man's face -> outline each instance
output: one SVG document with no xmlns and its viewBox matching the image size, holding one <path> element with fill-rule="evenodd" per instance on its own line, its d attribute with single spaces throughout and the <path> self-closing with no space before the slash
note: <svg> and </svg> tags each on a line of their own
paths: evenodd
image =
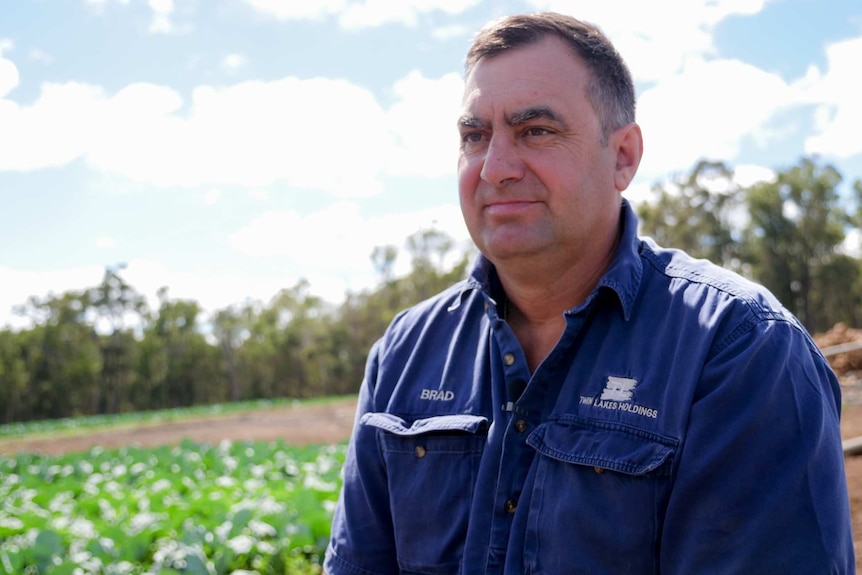
<svg viewBox="0 0 862 575">
<path fill-rule="evenodd" d="M 478 62 L 466 78 L 459 129 L 462 138 L 458 164 L 460 202 L 467 226 L 479 250 L 498 266 L 506 261 L 517 262 L 520 257 L 545 258 L 552 263 L 576 264 L 591 248 L 609 250 L 617 234 L 621 191 L 615 183 L 616 152 L 614 146 L 603 145 L 599 118 L 585 95 L 590 76 L 587 68 L 562 40 L 550 36 L 532 45 L 517 48 Z"/>
</svg>

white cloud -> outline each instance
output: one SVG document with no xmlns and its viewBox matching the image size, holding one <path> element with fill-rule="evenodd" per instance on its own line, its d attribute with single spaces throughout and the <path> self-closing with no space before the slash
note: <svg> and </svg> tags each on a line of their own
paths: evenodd
<svg viewBox="0 0 862 575">
<path fill-rule="evenodd" d="M 858 228 L 852 228 L 847 234 L 839 249 L 843 253 L 851 257 L 858 258 L 862 258 L 862 231 Z"/>
<path fill-rule="evenodd" d="M 226 72 L 231 73 L 235 72 L 247 64 L 246 58 L 239 54 L 230 54 L 224 58 L 222 62 L 222 67 Z"/>
<path fill-rule="evenodd" d="M 452 204 L 415 212 L 372 217 L 364 217 L 356 203 L 341 201 L 313 214 L 303 215 L 293 211 L 273 211 L 260 216 L 230 237 L 231 245 L 239 252 L 255 258 L 281 258 L 290 266 L 303 271 L 301 275 L 310 281 L 314 293 L 331 300 L 339 300 L 347 290 L 355 291 L 372 286 L 375 280 L 370 255 L 375 247 L 392 244 L 394 239 L 402 241 L 415 232 L 432 227 L 447 234 L 460 244 L 469 240 L 458 205 Z M 396 273 L 406 272 L 407 258 L 399 258 Z"/>
<path fill-rule="evenodd" d="M 219 202 L 221 195 L 219 188 L 210 188 L 204 195 L 204 204 L 209 206 L 217 204 Z"/>
<path fill-rule="evenodd" d="M 445 26 L 438 27 L 432 30 L 431 34 L 436 40 L 445 41 L 455 38 L 466 37 L 472 34 L 475 31 L 462 24 L 454 24 Z"/>
<path fill-rule="evenodd" d="M 286 2 L 282 0 L 244 0 L 257 11 L 280 20 L 288 21 L 293 20 L 307 20 L 320 19 L 335 14 L 344 9 L 347 4 L 347 0 L 320 0 L 313 2 Z"/>
<path fill-rule="evenodd" d="M 767 125 L 776 113 L 797 103 L 794 91 L 777 75 L 768 73 L 748 64 L 733 60 L 718 60 L 708 61 L 690 59 L 680 73 L 661 82 L 641 96 L 638 103 L 639 122 L 643 127 L 645 143 L 644 161 L 641 166 L 641 174 L 653 178 L 687 169 L 702 158 L 732 161 L 737 155 L 743 138 L 751 137 L 763 145 L 777 136 L 768 130 Z"/>
<path fill-rule="evenodd" d="M 280 273 L 271 277 L 263 277 L 259 274 L 247 274 L 231 272 L 202 273 L 188 269 L 174 270 L 158 262 L 146 259 L 135 259 L 129 261 L 121 273 L 126 282 L 147 299 L 148 304 L 153 310 L 158 308 L 157 293 L 161 287 L 169 286 L 168 297 L 173 300 L 188 299 L 196 301 L 205 313 L 223 309 L 233 304 L 253 300 L 267 301 L 281 289 L 295 284 L 301 276 L 292 277 Z M 84 266 L 73 268 L 44 271 L 20 270 L 0 267 L 0 324 L 0 328 L 26 329 L 32 325 L 31 320 L 12 312 L 13 308 L 25 305 L 32 296 L 39 299 L 94 287 L 102 281 L 105 271 L 103 266 Z"/>
<path fill-rule="evenodd" d="M 124 5 L 128 5 L 131 0 L 84 0 L 84 4 L 95 10 L 99 12 L 104 9 L 105 6 L 113 1 L 119 4 Z"/>
<path fill-rule="evenodd" d="M 450 15 L 459 14 L 477 4 L 482 0 L 402 0 L 395 2 L 388 0 L 366 0 L 362 2 L 349 2 L 340 14 L 339 21 L 342 26 L 349 29 L 374 27 L 389 23 L 397 23 L 412 26 L 416 24 L 419 16 L 433 11 L 438 10 Z"/>
<path fill-rule="evenodd" d="M 401 0 L 397 1 L 385 0 L 322 0 L 314 2 L 286 2 L 282 0 L 244 0 L 259 12 L 283 21 L 298 20 L 316 20 L 337 16 L 340 26 L 350 29 L 374 27 L 389 23 L 397 23 L 411 26 L 416 24 L 419 16 L 437 10 L 450 15 L 459 14 L 478 4 L 482 0 Z"/>
<path fill-rule="evenodd" d="M 624 196 L 634 207 L 650 199 L 651 195 L 652 184 L 640 178 L 638 178 L 630 184 L 628 188 L 624 192 Z"/>
<path fill-rule="evenodd" d="M 99 87 L 77 83 L 45 84 L 35 103 L 24 107 L 10 100 L 0 100 L 0 170 L 28 170 L 62 165 L 82 157 L 89 165 L 108 174 L 119 175 L 148 186 L 229 186 L 261 187 L 279 182 L 296 188 L 325 191 L 341 197 L 371 196 L 381 191 L 385 173 L 401 175 L 436 175 L 455 172 L 454 124 L 460 93 L 460 81 L 454 73 L 434 81 L 414 72 L 394 86 L 396 101 L 387 112 L 368 90 L 343 80 L 286 78 L 270 82 L 247 82 L 225 87 L 202 86 L 195 89 L 188 103 L 172 88 L 143 83 L 129 85 L 110 97 Z M 14 87 L 12 72 L 6 71 L 7 86 Z"/>
<path fill-rule="evenodd" d="M 776 174 L 774 170 L 770 168 L 762 166 L 749 164 L 734 166 L 734 176 L 733 180 L 741 187 L 746 188 L 753 186 L 755 184 L 765 182 L 774 182 L 776 178 Z"/>
<path fill-rule="evenodd" d="M 101 124 L 101 112 L 106 100 L 100 88 L 88 85 L 72 82 L 64 84 L 44 84 L 38 99 L 32 106 L 23 107 L 10 100 L 0 99 L 0 147 L 0 170 L 13 170 L 24 171 L 47 167 L 64 165 L 78 158 L 88 150 L 95 140 L 94 129 Z"/>
<path fill-rule="evenodd" d="M 12 307 L 25 305 L 30 297 L 44 298 L 50 295 L 59 295 L 67 292 L 80 290 L 97 285 L 102 279 L 104 272 L 104 268 L 99 266 L 85 266 L 61 270 L 43 271 L 19 270 L 4 267 L 0 267 L 0 304 L 0 328 L 7 326 L 21 328 L 29 326 L 28 320 L 12 313 Z"/>
<path fill-rule="evenodd" d="M 822 74 L 816 68 L 812 68 L 806 77 L 798 83 L 798 87 L 803 94 L 802 98 L 819 104 L 816 113 L 816 133 L 808 138 L 805 143 L 806 153 L 828 155 L 840 158 L 845 158 L 862 153 L 862 140 L 859 136 L 859 126 L 862 126 L 862 99 L 859 87 L 859 63 L 862 59 L 862 37 L 831 44 L 826 50 L 827 62 L 827 71 Z"/>
<path fill-rule="evenodd" d="M 759 12 L 769 0 L 666 0 L 659 5 L 639 0 L 611 0 L 603 2 L 582 2 L 574 3 L 570 0 L 530 0 L 529 4 L 536 10 L 550 10 L 571 14 L 583 20 L 595 23 L 610 37 L 631 68 L 632 74 L 638 81 L 652 82 L 677 73 L 691 56 L 705 55 L 713 52 L 712 31 L 719 22 L 732 15 L 751 15 Z"/>
<path fill-rule="evenodd" d="M 148 0 L 148 4 L 153 13 L 153 18 L 150 27 L 150 33 L 172 33 L 174 30 L 174 26 L 171 20 L 171 16 L 174 11 L 174 7 L 173 0 Z"/>
<path fill-rule="evenodd" d="M 49 64 L 53 62 L 54 58 L 48 53 L 42 50 L 38 49 L 32 49 L 29 53 L 29 58 L 34 61 L 40 62 L 44 64 Z"/>
<path fill-rule="evenodd" d="M 147 0 L 148 6 L 152 14 L 149 26 L 149 32 L 152 34 L 168 34 L 173 35 L 189 33 L 193 28 L 189 21 L 188 17 L 194 9 L 195 0 Z M 177 23 L 177 19 L 186 20 L 182 23 Z"/>
<path fill-rule="evenodd" d="M 414 71 L 394 85 L 397 102 L 387 111 L 387 122 L 395 138 L 395 145 L 386 170 L 390 175 L 411 175 L 432 177 L 453 173 L 457 162 L 458 146 L 458 134 L 456 128 L 464 82 L 458 74 L 450 73 L 437 80 L 425 78 L 419 71 Z"/>
<path fill-rule="evenodd" d="M 101 249 L 110 250 L 114 249 L 119 245 L 116 239 L 111 237 L 105 236 L 101 236 L 96 239 L 95 244 L 97 248 Z"/>
<path fill-rule="evenodd" d="M 146 297 L 151 308 L 158 308 L 157 292 L 163 287 L 169 287 L 168 298 L 173 299 L 187 299 L 196 301 L 205 312 L 213 312 L 237 303 L 241 303 L 249 299 L 267 301 L 281 289 L 292 285 L 296 282 L 280 274 L 276 277 L 265 277 L 258 274 L 249 274 L 230 272 L 203 273 L 191 269 L 175 270 L 150 259 L 135 259 L 130 261 L 122 273 L 123 278 L 140 293 Z"/>
<path fill-rule="evenodd" d="M 13 45 L 12 40 L 0 39 L 0 119 L 3 119 L 3 107 L 5 104 L 2 99 L 19 85 L 20 80 L 17 67 L 12 61 L 3 57 L 3 52 L 12 49 Z"/>
</svg>

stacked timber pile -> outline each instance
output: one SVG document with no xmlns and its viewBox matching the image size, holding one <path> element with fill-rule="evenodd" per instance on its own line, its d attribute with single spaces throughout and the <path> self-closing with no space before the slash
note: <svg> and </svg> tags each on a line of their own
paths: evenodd
<svg viewBox="0 0 862 575">
<path fill-rule="evenodd" d="M 815 342 L 827 357 L 841 384 L 845 402 L 852 403 L 862 403 L 862 329 L 851 328 L 842 323 L 838 323 L 826 332 L 813 335 Z"/>
<path fill-rule="evenodd" d="M 862 330 L 850 328 L 840 322 L 827 332 L 813 335 L 814 341 L 823 352 L 829 361 L 838 378 L 842 388 L 842 401 L 843 405 L 862 404 Z M 845 455 L 854 456 L 862 455 L 862 436 L 854 436 L 843 441 L 843 450 Z M 841 411 L 846 413 L 845 408 Z"/>
</svg>

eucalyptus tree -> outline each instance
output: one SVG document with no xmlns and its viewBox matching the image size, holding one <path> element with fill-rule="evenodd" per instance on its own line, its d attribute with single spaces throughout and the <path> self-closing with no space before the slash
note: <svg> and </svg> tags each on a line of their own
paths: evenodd
<svg viewBox="0 0 862 575">
<path fill-rule="evenodd" d="M 100 412 L 109 413 L 132 410 L 135 406 L 130 402 L 130 389 L 134 383 L 137 360 L 137 344 L 134 331 L 140 332 L 148 319 L 148 310 L 145 297 L 123 279 L 119 272 L 126 268 L 125 264 L 107 267 L 101 283 L 87 291 L 88 303 L 96 315 L 95 325 L 101 336 L 103 403 L 100 407 Z"/>
<path fill-rule="evenodd" d="M 229 384 L 229 401 L 238 401 L 244 397 L 243 388 L 238 365 L 239 360 L 238 355 L 243 344 L 249 335 L 248 322 L 244 321 L 245 315 L 242 308 L 231 306 L 215 313 L 212 319 L 212 331 L 219 348 L 222 353 L 224 370 Z"/>
<path fill-rule="evenodd" d="M 28 392 L 29 375 L 22 348 L 23 336 L 9 329 L 0 330 L 0 423 L 9 423 L 26 419 L 31 412 L 30 405 L 31 396 Z"/>
<path fill-rule="evenodd" d="M 20 333 L 21 353 L 28 374 L 29 418 L 54 418 L 97 413 L 102 399 L 101 377 L 102 361 L 98 335 L 88 318 L 89 300 L 85 291 L 71 291 L 58 295 L 49 295 L 45 297 L 31 297 L 20 311 L 31 318 L 33 327 Z"/>
<path fill-rule="evenodd" d="M 741 202 L 742 198 L 739 186 L 735 183 L 732 170 L 723 163 L 700 160 L 688 175 L 673 177 L 668 185 L 658 184 L 652 190 L 653 197 L 636 207 L 640 222 L 640 234 L 651 237 L 662 246 L 682 249 L 695 257 L 704 258 L 723 266 L 738 269 L 742 267 L 739 255 L 739 241 L 745 217 Z"/>
<path fill-rule="evenodd" d="M 812 331 L 831 327 L 825 324 L 834 320 L 823 313 L 823 302 L 841 300 L 839 291 L 856 289 L 858 274 L 840 281 L 835 275 L 846 275 L 849 262 L 840 252 L 847 230 L 854 222 L 839 192 L 842 176 L 834 166 L 821 164 L 810 158 L 802 158 L 798 164 L 778 173 L 775 181 L 756 184 L 748 190 L 747 198 L 750 220 L 746 233 L 746 251 L 756 278 L 767 286 Z"/>
<path fill-rule="evenodd" d="M 144 379 L 142 391 L 148 396 L 147 404 L 152 408 L 181 407 L 223 401 L 227 395 L 222 381 L 223 373 L 219 368 L 219 351 L 207 342 L 201 321 L 202 310 L 198 302 L 188 299 L 170 299 L 166 287 L 158 291 L 159 307 L 143 334 L 138 370 Z"/>
</svg>

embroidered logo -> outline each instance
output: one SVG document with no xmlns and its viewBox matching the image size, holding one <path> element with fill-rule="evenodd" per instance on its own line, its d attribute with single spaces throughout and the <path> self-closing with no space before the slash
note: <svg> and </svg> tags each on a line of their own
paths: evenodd
<svg viewBox="0 0 862 575">
<path fill-rule="evenodd" d="M 609 376 L 601 395 L 598 399 L 594 396 L 580 396 L 579 404 L 587 409 L 596 409 L 625 412 L 640 416 L 656 419 L 659 413 L 656 409 L 633 403 L 633 392 L 638 383 L 636 379 L 613 376 Z"/>
<path fill-rule="evenodd" d="M 607 382 L 600 399 L 609 401 L 628 402 L 632 401 L 633 391 L 637 384 L 637 380 L 633 379 L 613 376 L 609 376 Z"/>
</svg>

